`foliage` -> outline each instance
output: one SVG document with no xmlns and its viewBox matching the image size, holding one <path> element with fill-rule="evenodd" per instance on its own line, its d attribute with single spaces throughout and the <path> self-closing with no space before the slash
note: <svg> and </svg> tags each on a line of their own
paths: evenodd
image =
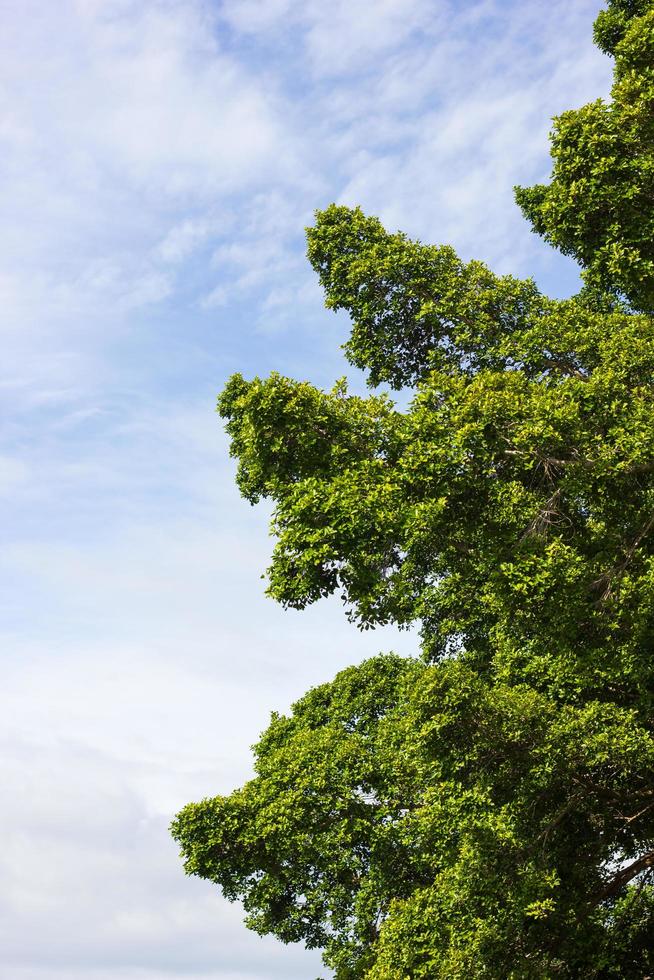
<svg viewBox="0 0 654 980">
<path fill-rule="evenodd" d="M 388 623 L 421 626 L 422 660 L 380 656 L 308 693 L 287 717 L 275 716 L 256 749 L 256 776 L 233 794 L 186 806 L 172 826 L 190 872 L 216 882 L 230 899 L 242 899 L 252 928 L 322 949 L 338 980 L 472 977 L 523 980 L 554 977 L 643 978 L 653 967 L 654 941 L 654 735 L 652 727 L 654 627 L 654 267 L 651 182 L 654 4 L 614 0 L 596 21 L 596 41 L 617 58 L 613 99 L 561 116 L 553 135 L 554 172 L 550 185 L 518 191 L 518 200 L 537 230 L 583 265 L 587 285 L 575 298 L 552 301 L 531 281 L 497 276 L 480 262 L 463 263 L 451 248 L 429 246 L 386 231 L 377 219 L 332 204 L 308 231 L 308 253 L 331 308 L 347 310 L 353 323 L 346 356 L 367 374 L 370 387 L 414 388 L 410 406 L 401 412 L 387 395 L 351 396 L 343 380 L 329 393 L 273 373 L 268 379 L 232 377 L 218 401 L 238 464 L 238 485 L 248 501 L 273 500 L 275 547 L 268 575 L 270 595 L 296 609 L 336 592 L 361 629 Z"/>
<path fill-rule="evenodd" d="M 408 412 L 396 411 L 385 397 L 349 398 L 342 383 L 330 394 L 275 375 L 264 381 L 233 378 L 219 400 L 239 463 L 238 483 L 247 498 L 271 497 L 276 505 L 272 528 L 278 539 L 269 573 L 269 592 L 282 602 L 299 608 L 329 593 L 340 592 L 360 625 L 422 622 L 425 650 L 432 659 L 459 645 L 507 678 L 528 678 L 572 696 L 581 686 L 606 685 L 629 702 L 649 674 L 654 632 L 654 491 L 652 449 L 654 442 L 654 338 L 649 317 L 591 311 L 579 300 L 553 301 L 539 295 L 533 284 L 495 279 L 484 270 L 485 291 L 458 292 L 449 274 L 438 280 L 432 249 L 380 231 L 377 221 L 335 206 L 320 216 L 309 242 L 320 240 L 323 281 L 333 275 L 340 287 L 327 299 L 350 310 L 355 323 L 350 349 L 360 366 L 377 365 L 376 355 L 397 337 L 398 361 L 404 378 L 404 335 L 420 331 L 428 354 L 411 368 L 422 376 Z M 397 251 L 432 269 L 430 312 L 409 317 L 417 287 L 403 270 L 392 283 L 385 267 L 397 270 Z M 345 290 L 341 255 L 351 257 L 357 276 Z M 503 310 L 496 319 L 468 312 L 473 304 Z M 449 296 L 446 317 L 431 312 L 443 295 Z M 358 249 L 342 243 L 352 233 Z M 373 303 L 360 299 L 370 290 Z"/>
<path fill-rule="evenodd" d="M 611 103 L 599 100 L 580 109 L 564 113 L 555 122 L 552 145 L 554 165 L 551 183 L 517 191 L 517 200 L 536 231 L 566 254 L 574 256 L 584 267 L 588 284 L 626 296 L 635 309 L 654 312 L 654 215 L 651 204 L 654 193 L 654 8 L 649 0 L 613 0 L 597 19 L 594 34 L 600 47 L 616 59 Z"/>
<path fill-rule="evenodd" d="M 326 949 L 326 962 L 342 980 L 410 978 L 600 976 L 640 977 L 646 965 L 654 966 L 650 892 L 629 883 L 640 855 L 654 844 L 654 737 L 631 710 L 596 701 L 564 706 L 525 685 L 488 684 L 458 659 L 435 666 L 383 655 L 345 671 L 298 702 L 289 717 L 275 716 L 256 749 L 255 778 L 231 795 L 189 805 L 179 816 L 173 831 L 186 848 L 188 871 L 218 883 L 229 898 L 243 898 L 251 928 Z M 633 938 L 617 953 L 614 940 L 627 934 Z M 628 875 L 619 870 L 618 859 L 627 863 Z"/>
</svg>

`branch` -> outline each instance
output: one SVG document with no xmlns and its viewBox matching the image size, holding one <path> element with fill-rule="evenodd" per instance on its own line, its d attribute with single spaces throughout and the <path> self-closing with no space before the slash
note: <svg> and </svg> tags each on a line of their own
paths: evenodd
<svg viewBox="0 0 654 980">
<path fill-rule="evenodd" d="M 626 569 L 637 549 L 645 537 L 651 532 L 654 527 L 654 512 L 638 533 L 629 546 L 621 563 L 600 576 L 598 579 L 591 583 L 591 587 L 596 589 L 601 586 L 605 586 L 604 591 L 601 596 L 599 602 L 604 602 L 610 597 L 613 580 L 621 575 Z"/>
<path fill-rule="evenodd" d="M 623 869 L 611 879 L 605 887 L 593 897 L 593 905 L 597 905 L 609 898 L 613 897 L 620 890 L 643 871 L 654 866 L 654 851 L 650 851 Z"/>
<path fill-rule="evenodd" d="M 570 525 L 572 522 L 562 514 L 558 508 L 561 498 L 561 490 L 559 487 L 550 497 L 529 524 L 521 538 L 521 542 L 526 540 L 530 537 L 545 534 L 548 527 L 555 525 L 559 525 L 564 522 Z"/>
<path fill-rule="evenodd" d="M 532 456 L 529 452 L 512 448 L 503 450 L 503 456 L 514 456 L 534 460 L 539 463 L 548 471 L 565 468 L 576 465 L 588 470 L 595 469 L 598 461 L 574 453 L 571 457 L 566 459 L 552 456 L 544 456 L 540 455 Z M 654 461 L 634 464 L 621 471 L 620 475 L 632 476 L 654 472 Z"/>
<path fill-rule="evenodd" d="M 584 381 L 589 381 L 589 375 L 567 363 L 563 360 L 555 357 L 544 357 L 542 362 L 547 368 L 559 371 L 567 376 L 575 378 Z"/>
<path fill-rule="evenodd" d="M 581 792 L 573 795 L 565 806 L 558 811 L 553 818 L 541 832 L 538 836 L 537 841 L 542 841 L 544 847 L 551 832 L 556 828 L 587 794 Z"/>
<path fill-rule="evenodd" d="M 654 808 L 654 802 L 651 802 L 645 807 L 640 810 L 636 813 L 628 817 L 623 817 L 625 824 L 630 824 Z"/>
</svg>

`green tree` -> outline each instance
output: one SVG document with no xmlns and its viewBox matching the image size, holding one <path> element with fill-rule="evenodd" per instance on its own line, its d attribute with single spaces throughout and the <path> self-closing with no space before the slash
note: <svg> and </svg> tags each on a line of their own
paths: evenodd
<svg viewBox="0 0 654 980">
<path fill-rule="evenodd" d="M 653 3 L 613 0 L 596 21 L 596 40 L 616 57 L 614 99 L 565 114 L 554 125 L 552 182 L 516 193 L 535 230 L 580 261 L 587 282 L 579 296 L 550 300 L 530 281 L 496 276 L 480 262 L 462 263 L 451 248 L 427 246 L 390 232 L 358 209 L 330 206 L 308 232 L 308 253 L 331 308 L 347 310 L 353 323 L 345 354 L 375 385 L 415 389 L 410 407 L 400 412 L 387 395 L 350 396 L 343 381 L 328 393 L 274 374 L 265 380 L 233 377 L 218 400 L 239 466 L 238 485 L 247 500 L 272 499 L 275 548 L 268 574 L 270 595 L 296 609 L 336 592 L 359 627 L 419 623 L 423 650 L 419 660 L 381 655 L 301 698 L 288 717 L 275 717 L 256 748 L 256 777 L 235 793 L 186 806 L 172 826 L 190 872 L 216 882 L 229 898 L 243 900 L 251 928 L 322 949 L 338 980 L 458 978 L 647 977 L 654 965 L 654 730 L 654 273 L 652 243 Z"/>
</svg>

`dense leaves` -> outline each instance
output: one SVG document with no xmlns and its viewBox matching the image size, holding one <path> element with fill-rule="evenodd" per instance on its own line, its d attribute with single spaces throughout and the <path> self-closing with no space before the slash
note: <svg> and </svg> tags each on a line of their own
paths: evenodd
<svg viewBox="0 0 654 980">
<path fill-rule="evenodd" d="M 607 8 L 599 13 L 594 26 L 594 38 L 599 47 L 607 54 L 615 54 L 616 48 L 631 25 L 632 20 L 647 13 L 651 5 L 649 0 L 609 0 Z"/>
<path fill-rule="evenodd" d="M 389 235 L 376 218 L 367 217 L 358 209 L 333 206 L 318 214 L 316 225 L 308 230 L 308 256 L 325 290 L 327 307 L 347 310 L 353 320 L 352 336 L 344 348 L 351 363 L 368 371 L 371 386 L 385 381 L 395 388 L 413 384 L 434 367 L 453 365 L 474 367 L 503 364 L 513 355 L 510 346 L 504 351 L 503 346 L 516 331 L 524 330 L 548 304 L 531 281 L 520 281 L 509 276 L 498 278 L 480 262 L 462 263 L 451 247 L 426 246 L 413 242 L 401 233 Z"/>
<path fill-rule="evenodd" d="M 517 191 L 517 199 L 534 230 L 565 253 L 574 256 L 584 267 L 588 284 L 626 296 L 635 309 L 654 312 L 654 140 L 654 10 L 649 0 L 612 0 L 596 22 L 596 38 L 602 48 L 616 57 L 612 102 L 597 101 L 578 110 L 566 112 L 556 120 L 552 141 L 554 166 L 551 183 Z"/>
<path fill-rule="evenodd" d="M 232 795 L 189 805 L 178 817 L 173 831 L 185 848 L 188 871 L 218 883 L 230 898 L 243 898 L 252 928 L 327 949 L 326 961 L 342 979 L 396 980 L 400 978 L 611 976 L 642 978 L 653 957 L 652 893 L 635 883 L 642 854 L 654 861 L 654 737 L 631 710 L 597 702 L 563 706 L 525 685 L 488 685 L 459 660 L 433 666 L 385 655 L 345 671 L 298 702 L 289 717 L 275 716 L 256 749 L 256 777 Z"/>
<path fill-rule="evenodd" d="M 650 692 L 642 684 L 650 675 L 654 627 L 654 334 L 650 317 L 589 309 L 582 300 L 552 301 L 540 296 L 532 285 L 512 282 L 509 297 L 530 295 L 518 318 L 448 318 L 449 341 L 438 347 L 438 319 L 418 325 L 430 339 L 411 408 L 400 414 L 385 397 L 349 398 L 342 383 L 330 394 L 275 375 L 264 381 L 233 378 L 219 401 L 239 461 L 238 482 L 251 501 L 265 495 L 276 501 L 273 529 L 278 539 L 269 573 L 271 595 L 296 608 L 338 591 L 361 626 L 421 621 L 426 654 L 434 658 L 460 645 L 509 679 L 532 679 L 570 697 L 581 688 L 602 686 L 625 703 Z M 411 282 L 393 286 L 395 329 L 358 308 L 364 271 L 374 282 L 377 254 L 394 250 L 398 241 L 417 258 L 434 250 L 381 231 L 379 223 L 343 208 L 329 208 L 310 234 L 321 237 L 324 257 L 332 244 L 337 266 L 344 236 L 353 225 L 374 228 L 374 247 L 360 234 L 345 252 L 358 271 L 351 298 L 342 286 L 338 300 L 368 325 L 361 345 L 355 328 L 350 344 L 362 364 L 371 362 L 377 332 L 386 351 L 399 336 L 398 358 L 404 363 L 404 331 L 410 333 Z M 486 303 L 505 309 L 506 281 L 487 275 Z M 447 293 L 450 282 L 444 274 L 433 288 Z"/>
<path fill-rule="evenodd" d="M 275 716 L 256 749 L 256 776 L 234 794 L 187 806 L 173 825 L 189 872 L 216 882 L 230 899 L 242 899 L 252 928 L 322 949 L 338 980 L 427 980 L 431 978 L 642 978 L 654 971 L 654 731 L 654 270 L 652 193 L 654 4 L 612 0 L 596 22 L 596 40 L 617 59 L 613 100 L 563 115 L 553 136 L 554 171 L 550 185 L 517 192 L 537 231 L 581 262 L 588 283 L 569 300 L 550 300 L 531 281 L 497 276 L 480 262 L 463 263 L 452 249 L 414 242 L 354 208 L 329 206 L 308 232 L 308 253 L 331 308 L 347 310 L 353 325 L 345 353 L 374 386 L 411 390 L 401 412 L 387 395 L 351 396 L 342 380 L 329 393 L 273 373 L 268 379 L 232 377 L 218 401 L 238 464 L 237 484 L 248 501 L 272 500 L 275 546 L 267 584 L 271 596 L 296 609 L 336 592 L 359 627 L 418 624 L 422 641 L 421 660 L 381 655 L 301 698 L 289 716 Z"/>
</svg>

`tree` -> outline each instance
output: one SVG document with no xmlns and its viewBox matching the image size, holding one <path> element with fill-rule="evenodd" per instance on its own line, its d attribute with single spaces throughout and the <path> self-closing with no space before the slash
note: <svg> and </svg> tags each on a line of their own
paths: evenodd
<svg viewBox="0 0 654 980">
<path fill-rule="evenodd" d="M 331 308 L 348 310 L 354 327 L 345 354 L 376 385 L 415 389 L 410 408 L 400 412 L 387 395 L 350 396 L 343 381 L 327 393 L 280 376 L 231 379 L 218 401 L 239 463 L 237 482 L 247 500 L 274 500 L 275 549 L 268 575 L 270 595 L 296 609 L 336 592 L 359 627 L 419 622 L 423 647 L 419 660 L 382 656 L 344 672 L 299 700 L 288 717 L 275 717 L 256 748 L 256 777 L 231 795 L 188 805 L 172 825 L 190 873 L 215 881 L 229 898 L 243 900 L 251 928 L 320 948 L 339 979 L 645 977 L 654 966 L 654 730 L 654 359 L 652 197 L 654 3 L 612 0 L 596 22 L 596 41 L 616 58 L 613 100 L 564 114 L 554 125 L 552 183 L 516 192 L 536 231 L 580 261 L 587 284 L 575 298 L 552 301 L 530 281 L 496 276 L 480 262 L 462 263 L 452 249 L 415 243 L 355 209 L 329 206 L 308 232 L 308 254 Z"/>
</svg>

